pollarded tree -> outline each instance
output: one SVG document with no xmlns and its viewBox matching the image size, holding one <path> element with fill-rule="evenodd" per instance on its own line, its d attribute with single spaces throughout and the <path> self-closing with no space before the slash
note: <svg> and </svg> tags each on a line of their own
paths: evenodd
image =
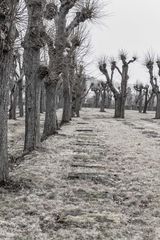
<svg viewBox="0 0 160 240">
<path fill-rule="evenodd" d="M 154 111 L 154 108 L 156 96 L 153 92 L 152 90 L 149 90 L 150 97 L 152 94 L 152 96 L 148 104 L 148 110 L 153 111 Z"/>
<path fill-rule="evenodd" d="M 50 2 L 50 3 L 46 5 L 46 10 L 44 16 L 46 20 L 50 20 L 54 19 L 55 23 L 55 28 L 54 30 L 55 34 L 54 39 L 50 34 L 50 33 L 46 32 L 45 37 L 46 42 L 48 47 L 49 63 L 49 68 L 48 66 L 49 74 L 45 80 L 46 96 L 46 107 L 45 120 L 43 134 L 42 139 L 44 139 L 51 135 L 57 133 L 57 120 L 56 111 L 57 105 L 56 107 L 57 86 L 59 81 L 62 76 L 64 69 L 65 62 L 64 59 L 64 52 L 68 45 L 67 38 L 67 33 L 66 26 L 67 16 L 69 12 L 74 6 L 77 1 L 75 0 L 71 1 L 67 0 L 63 0 L 58 3 L 60 4 L 55 4 L 54 2 Z"/>
<path fill-rule="evenodd" d="M 158 80 L 157 77 L 155 77 L 153 73 L 154 71 L 154 56 L 152 54 L 148 53 L 146 56 L 145 61 L 145 65 L 147 68 L 149 72 L 151 87 L 152 85 L 152 90 L 154 94 L 155 94 L 157 99 L 156 112 L 155 117 L 156 119 L 160 119 L 160 88 L 158 84 Z M 160 71 L 160 62 L 158 58 L 157 63 L 157 65 Z M 160 76 L 160 72 L 159 70 L 159 74 Z"/>
<path fill-rule="evenodd" d="M 16 120 L 17 101 L 18 99 L 19 105 L 20 115 L 22 118 L 23 114 L 23 87 L 21 90 L 21 86 L 23 86 L 23 77 L 24 75 L 23 70 L 22 72 L 21 68 L 17 69 L 17 68 L 19 64 L 19 55 L 17 50 L 14 50 L 14 52 L 12 60 L 10 76 L 10 102 L 9 115 L 9 119 L 13 119 Z"/>
<path fill-rule="evenodd" d="M 85 71 L 87 64 L 84 60 L 90 50 L 90 42 L 88 37 L 90 32 L 86 31 L 86 27 L 82 26 L 83 27 L 78 27 L 78 29 L 74 31 L 73 42 L 75 44 L 71 44 L 75 46 L 76 46 L 75 50 L 73 53 L 72 64 L 69 66 L 71 66 L 70 70 L 70 81 L 72 92 L 72 116 L 76 116 L 75 115 L 79 116 L 80 108 L 83 104 L 86 97 L 91 89 L 92 85 L 92 83 L 88 86 L 87 82 L 90 81 L 90 77 L 86 75 L 86 71 Z"/>
<path fill-rule="evenodd" d="M 136 105 L 139 105 L 137 107 L 139 111 L 140 114 L 142 111 L 143 97 L 143 84 L 138 84 L 138 83 L 134 85 L 134 89 L 138 92 L 138 96 L 136 101 Z"/>
<path fill-rule="evenodd" d="M 81 78 L 77 77 L 77 66 L 83 66 L 83 73 L 84 71 L 84 64 L 83 60 L 84 58 L 87 54 L 89 50 L 89 43 L 86 41 L 89 33 L 87 32 L 85 28 L 79 27 L 71 34 L 70 35 L 69 40 L 71 44 L 70 48 L 68 49 L 68 53 L 65 57 L 66 63 L 65 65 L 65 69 L 66 73 L 64 74 L 65 78 L 63 78 L 63 91 L 64 103 L 63 108 L 62 123 L 68 122 L 70 121 L 72 116 L 74 116 L 75 103 L 79 101 L 83 94 L 83 88 L 80 87 L 80 81 L 84 82 L 82 81 L 86 78 L 83 78 L 84 74 L 81 74 Z M 76 90 L 78 86 L 79 86 L 79 91 Z M 68 76 L 68 81 L 67 79 Z"/>
<path fill-rule="evenodd" d="M 141 113 L 143 109 L 143 113 L 146 113 L 147 112 L 147 108 L 149 103 L 151 100 L 153 96 L 153 91 L 149 92 L 149 85 L 145 84 L 147 85 L 140 84 L 136 84 L 135 86 L 134 84 L 134 88 L 138 93 L 139 91 L 139 93 L 136 103 L 138 103 L 139 112 Z M 143 104 L 144 101 L 144 106 Z"/>
<path fill-rule="evenodd" d="M 19 116 L 22 117 L 24 116 L 24 106 L 23 99 L 24 83 L 24 73 L 23 64 L 22 60 L 23 61 L 22 55 L 18 50 L 16 55 L 17 59 L 18 69 L 19 70 L 17 74 L 18 78 L 17 84 L 18 86 L 18 104 L 19 112 Z"/>
<path fill-rule="evenodd" d="M 40 65 L 40 51 L 44 44 L 44 38 L 43 13 L 45 1 L 41 0 L 25 0 L 27 8 L 28 14 L 28 24 L 26 33 L 23 44 L 24 50 L 24 70 L 26 82 L 25 91 L 25 138 L 24 151 L 28 152 L 33 150 L 40 145 L 40 101 L 41 85 L 42 79 L 49 73 L 46 67 Z"/>
<path fill-rule="evenodd" d="M 116 62 L 113 58 L 111 61 L 111 76 L 109 73 L 107 69 L 107 64 L 106 59 L 102 59 L 99 63 L 99 68 L 101 72 L 105 75 L 107 82 L 107 83 L 111 90 L 114 96 L 115 100 L 115 113 L 114 117 L 117 118 L 124 118 L 125 114 L 125 105 L 127 93 L 127 85 L 129 77 L 128 75 L 129 67 L 130 64 L 136 61 L 136 57 L 134 57 L 130 60 L 127 60 L 127 54 L 123 51 L 121 51 L 119 55 L 119 57 L 122 63 L 122 70 L 118 67 Z M 119 89 L 116 88 L 113 82 L 113 79 L 115 70 L 117 70 L 120 75 L 121 79 L 121 85 Z"/>
<path fill-rule="evenodd" d="M 74 100 L 72 104 L 73 104 L 72 109 L 74 117 L 76 115 L 78 117 L 80 116 L 80 112 L 82 101 L 85 98 L 83 97 L 87 95 L 85 94 L 86 90 L 86 77 L 84 69 L 84 66 L 82 65 L 78 66 L 77 65 L 75 76 L 75 82 L 73 90 L 74 94 L 73 93 L 74 97 Z"/>
<path fill-rule="evenodd" d="M 79 36 L 77 31 L 76 33 L 72 34 L 70 38 L 70 41 L 71 45 L 67 53 L 64 57 L 65 65 L 63 71 L 63 111 L 61 124 L 66 123 L 70 121 L 72 116 L 72 99 L 73 87 L 75 83 L 75 75 L 76 59 L 75 55 L 76 48 L 80 46 L 80 41 Z"/>
<path fill-rule="evenodd" d="M 93 91 L 95 95 L 94 98 L 94 107 L 97 108 L 99 107 L 100 97 L 100 84 L 99 83 L 97 84 L 94 83 L 91 89 L 91 91 Z"/>
<path fill-rule="evenodd" d="M 106 91 L 108 91 L 108 86 L 107 82 L 99 81 L 97 84 L 93 83 L 93 85 L 91 87 L 91 92 L 92 90 L 95 94 L 95 98 L 94 96 L 95 101 L 93 102 L 95 102 L 95 106 L 96 108 L 99 107 L 100 104 L 100 112 L 105 112 L 106 101 L 106 97 L 107 97 Z"/>
<path fill-rule="evenodd" d="M 111 91 L 108 85 L 107 84 L 106 93 L 106 107 L 108 110 L 111 106 L 112 102 L 112 98 L 113 96 Z"/>
<path fill-rule="evenodd" d="M 127 87 L 127 92 L 126 103 L 127 109 L 130 109 L 131 111 L 133 104 L 133 97 L 132 88 L 131 87 Z"/>
<path fill-rule="evenodd" d="M 105 112 L 106 97 L 107 82 L 105 82 L 101 81 L 100 84 L 100 91 L 101 97 L 100 108 L 100 112 Z"/>
<path fill-rule="evenodd" d="M 9 96 L 10 102 L 9 115 L 9 119 L 13 119 L 16 120 L 16 113 L 17 99 L 18 91 L 16 79 L 17 77 L 16 66 L 17 68 L 16 59 L 16 54 L 14 53 L 13 55 L 11 67 L 10 78 L 9 83 L 10 89 L 9 93 L 10 91 L 10 98 Z"/>
<path fill-rule="evenodd" d="M 150 92 L 149 89 L 149 85 L 146 84 L 144 87 L 144 102 L 143 113 L 146 113 L 147 111 L 148 106 L 150 102 L 153 97 L 153 93 L 154 94 L 152 90 Z"/>
<path fill-rule="evenodd" d="M 48 80 L 45 82 L 46 86 L 46 108 L 45 121 L 43 135 L 43 139 L 57 132 L 56 109 L 56 98 L 57 84 L 61 76 L 63 78 L 65 90 L 64 93 L 67 100 L 66 102 L 68 107 L 70 103 L 70 88 L 69 84 L 68 73 L 66 77 L 66 72 L 65 68 L 66 64 L 66 58 L 71 47 L 70 43 L 68 40 L 70 35 L 76 27 L 77 27 L 82 23 L 89 19 L 93 19 L 97 11 L 95 4 L 98 1 L 92 0 L 81 1 L 77 0 L 61 0 L 58 5 L 53 2 L 49 3 L 46 7 L 46 12 L 45 16 L 47 20 L 54 19 L 55 21 L 55 40 L 51 39 L 49 35 L 46 35 L 46 39 L 49 50 L 49 56 L 50 60 L 49 67 L 49 73 Z M 72 9 L 76 6 L 77 3 L 78 8 L 75 12 L 74 18 L 67 24 L 67 18 L 70 11 Z M 63 117 L 64 122 L 68 120 Z M 68 118 L 69 114 L 67 114 L 67 118 Z M 67 107 L 70 110 L 71 109 Z"/>
<path fill-rule="evenodd" d="M 3 1 L 0 1 L 0 182 L 4 182 L 7 180 L 8 176 L 8 157 L 7 134 L 7 130 L 8 108 L 8 84 L 10 72 L 10 67 L 12 62 L 13 52 L 13 48 L 16 37 L 18 37 L 18 34 L 15 23 L 16 18 L 16 14 L 18 1 L 16 0 L 7 0 Z"/>
</svg>

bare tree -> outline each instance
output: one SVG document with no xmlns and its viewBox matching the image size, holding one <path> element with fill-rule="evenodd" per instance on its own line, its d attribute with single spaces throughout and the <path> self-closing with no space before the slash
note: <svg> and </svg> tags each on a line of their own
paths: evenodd
<svg viewBox="0 0 160 240">
<path fill-rule="evenodd" d="M 9 96 L 10 102 L 9 115 L 9 119 L 13 119 L 16 120 L 16 115 L 17 99 L 18 91 L 16 79 L 17 78 L 16 69 L 17 65 L 16 64 L 16 56 L 14 52 L 11 65 L 11 69 L 9 82 L 10 90 L 10 98 Z"/>
<path fill-rule="evenodd" d="M 74 114 L 72 110 L 75 108 L 71 106 L 76 104 L 73 104 L 78 101 L 78 99 L 75 99 L 81 97 L 82 91 L 81 87 L 79 90 L 79 95 L 74 93 L 78 93 L 78 91 L 74 92 L 76 88 L 75 84 L 76 85 L 79 86 L 80 82 L 83 78 L 78 78 L 76 74 L 77 65 L 81 66 L 83 65 L 84 66 L 83 60 L 82 60 L 87 53 L 89 48 L 89 44 L 87 42 L 88 32 L 84 29 L 86 28 L 79 27 L 75 30 L 74 30 L 72 34 L 70 34 L 69 39 L 71 46 L 68 50 L 68 53 L 65 58 L 65 62 L 66 62 L 65 66 L 65 70 L 64 74 L 65 78 L 63 78 L 63 95 L 64 101 L 63 108 L 62 123 L 69 122 L 71 118 Z M 74 100 L 73 98 L 72 100 L 72 95 L 74 95 Z M 84 72 L 84 68 L 83 66 L 83 70 Z M 66 79 L 68 76 L 68 80 Z M 74 103 L 72 101 L 73 99 Z"/>
<path fill-rule="evenodd" d="M 91 92 L 92 90 L 95 94 L 94 101 L 94 107 L 97 108 L 99 107 L 100 95 L 100 83 L 96 84 L 93 84 L 92 89 L 91 87 Z"/>
<path fill-rule="evenodd" d="M 107 66 L 106 59 L 102 59 L 99 63 L 99 67 L 100 71 L 104 74 L 107 80 L 107 83 L 111 90 L 114 96 L 115 100 L 115 113 L 114 117 L 117 118 L 124 118 L 125 110 L 125 105 L 127 93 L 127 85 L 129 77 L 128 75 L 129 65 L 134 62 L 136 61 L 136 57 L 134 57 L 130 60 L 127 60 L 127 56 L 126 52 L 122 51 L 121 51 L 119 55 L 119 57 L 122 63 L 122 70 L 118 67 L 116 61 L 113 59 L 111 59 L 111 75 L 109 75 L 109 73 L 107 69 Z M 115 70 L 117 70 L 120 75 L 121 79 L 121 85 L 120 89 L 118 89 L 114 86 L 113 79 Z"/>
<path fill-rule="evenodd" d="M 44 0 L 25 0 L 27 8 L 28 14 L 28 25 L 23 45 L 24 49 L 24 69 L 26 82 L 25 91 L 25 138 L 24 151 L 31 151 L 40 145 L 40 104 L 41 82 L 42 80 L 48 72 L 48 71 L 45 67 L 40 65 L 40 50 L 44 45 L 44 40 L 43 36 L 44 32 L 43 20 L 43 16 Z"/>
<path fill-rule="evenodd" d="M 12 61 L 13 53 L 13 48 L 15 40 L 18 35 L 18 33 L 15 24 L 15 19 L 18 1 L 17 0 L 9 1 L 11 0 L 0 1 L 0 57 L 0 111 L 0 182 L 3 182 L 7 180 L 8 176 L 8 158 L 7 135 L 7 130 L 8 108 L 8 84 L 10 72 L 10 66 Z"/>
<path fill-rule="evenodd" d="M 142 109 L 143 99 L 144 94 L 143 96 L 143 84 L 138 84 L 138 82 L 135 86 L 134 84 L 134 89 L 139 93 L 138 96 L 137 101 L 136 99 L 136 104 L 138 107 L 139 113 L 142 113 Z"/>
<path fill-rule="evenodd" d="M 17 82 L 18 88 L 18 102 L 19 112 L 19 116 L 22 117 L 24 116 L 24 110 L 23 95 L 24 85 L 23 87 L 24 76 L 23 61 L 22 63 L 23 58 L 22 60 L 22 55 L 18 50 L 17 53 L 17 62 L 19 71 L 18 76 L 19 77 Z"/>
<path fill-rule="evenodd" d="M 106 108 L 109 109 L 111 107 L 112 99 L 113 96 L 111 91 L 108 85 L 107 84 L 106 93 Z"/>
<path fill-rule="evenodd" d="M 144 98 L 144 104 L 143 113 L 146 113 L 148 108 L 148 106 L 150 102 L 153 97 L 153 91 L 149 91 L 149 85 L 145 85 L 144 88 L 144 96 L 145 100 Z"/>
<path fill-rule="evenodd" d="M 57 132 L 56 109 L 56 98 L 57 86 L 58 82 L 61 77 L 63 78 L 64 94 L 65 99 L 64 104 L 65 102 L 63 117 L 63 122 L 69 121 L 70 119 L 71 92 L 69 79 L 68 72 L 66 67 L 68 59 L 68 54 L 72 46 L 69 40 L 69 37 L 75 28 L 76 28 L 82 23 L 89 19 L 93 19 L 97 13 L 97 1 L 93 0 L 82 1 L 74 0 L 61 0 L 58 5 L 53 2 L 49 3 L 46 7 L 46 12 L 45 16 L 48 20 L 54 18 L 55 22 L 55 39 L 52 39 L 47 33 L 46 39 L 49 51 L 49 56 L 50 60 L 49 67 L 49 73 L 48 80 L 44 83 L 46 83 L 46 111 L 44 128 L 43 135 L 43 139 Z M 75 10 L 73 17 L 67 24 L 67 18 L 70 10 L 74 8 Z"/>
<path fill-rule="evenodd" d="M 155 117 L 156 119 L 160 119 L 160 89 L 158 84 L 158 80 L 157 77 L 155 77 L 153 73 L 154 69 L 154 58 L 153 54 L 148 53 L 146 56 L 145 61 L 145 65 L 147 68 L 149 72 L 151 87 L 152 85 L 152 90 L 155 95 L 156 95 L 157 101 L 156 112 Z M 160 62 L 158 58 L 157 63 L 157 65 L 159 69 L 160 70 Z M 160 71 L 159 72 L 158 74 L 160 75 Z"/>
<path fill-rule="evenodd" d="M 17 50 L 14 50 L 13 56 L 11 64 L 10 81 L 10 85 L 9 83 L 10 89 L 10 102 L 9 115 L 9 119 L 13 119 L 16 120 L 17 100 L 19 101 L 19 105 L 20 115 L 22 118 L 23 114 L 23 92 L 22 94 L 23 87 L 20 89 L 21 86 L 23 86 L 23 79 L 24 74 L 22 70 L 17 68 L 19 64 L 19 54 Z"/>
<path fill-rule="evenodd" d="M 100 83 L 100 89 L 101 97 L 100 108 L 100 112 L 105 112 L 106 97 L 106 95 L 107 83 L 102 81 Z"/>
<path fill-rule="evenodd" d="M 133 97 L 132 88 L 131 87 L 127 87 L 127 91 L 126 104 L 127 109 L 128 109 L 132 110 L 133 102 Z"/>
<path fill-rule="evenodd" d="M 138 99 L 137 97 L 136 103 L 138 103 L 138 107 L 140 114 L 142 111 L 143 109 L 143 113 L 146 113 L 147 111 L 148 105 L 151 100 L 153 96 L 153 91 L 149 92 L 149 85 L 145 84 L 147 85 L 140 84 L 136 84 L 135 86 L 134 84 L 134 88 L 138 93 L 139 91 Z M 143 104 L 144 101 L 144 106 Z"/>
<path fill-rule="evenodd" d="M 75 78 L 75 84 L 73 89 L 75 93 L 74 94 L 75 98 L 73 102 L 73 115 L 79 117 L 80 117 L 80 111 L 85 98 L 89 92 L 92 87 L 92 82 L 88 89 L 87 88 L 87 77 L 85 73 L 85 67 L 83 65 L 79 65 L 81 66 L 77 67 Z"/>
<path fill-rule="evenodd" d="M 154 107 L 155 101 L 156 96 L 155 93 L 154 94 L 152 90 L 149 90 L 149 93 L 151 98 L 148 104 L 148 108 L 150 111 L 154 111 Z M 152 98 L 151 96 L 152 94 Z"/>
<path fill-rule="evenodd" d="M 44 83 L 43 81 L 41 87 L 40 103 L 40 113 L 44 113 L 46 110 L 46 95 Z"/>
<path fill-rule="evenodd" d="M 46 8 L 45 18 L 49 20 L 54 19 L 55 19 L 55 39 L 51 38 L 49 34 L 46 34 L 46 40 L 49 51 L 49 75 L 45 82 L 46 90 L 46 110 L 44 128 L 42 140 L 49 136 L 55 134 L 57 131 L 57 126 L 56 107 L 56 103 L 57 85 L 63 73 L 65 61 L 64 60 L 64 53 L 67 46 L 66 19 L 67 15 L 76 2 L 76 0 L 71 1 L 63 0 L 62 0 L 59 5 L 59 6 L 52 2 L 47 5 Z"/>
</svg>

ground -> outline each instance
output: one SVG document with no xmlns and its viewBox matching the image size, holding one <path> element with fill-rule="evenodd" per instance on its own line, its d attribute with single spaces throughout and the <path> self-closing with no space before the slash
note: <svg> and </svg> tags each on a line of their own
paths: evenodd
<svg viewBox="0 0 160 240">
<path fill-rule="evenodd" d="M 100 113 L 98 109 L 83 109 L 81 113 L 81 118 L 75 118 L 70 124 L 63 126 L 58 135 L 51 137 L 46 141 L 42 143 L 42 147 L 38 150 L 22 158 L 20 156 L 23 148 L 24 130 L 24 120 L 9 121 L 9 150 L 11 161 L 10 183 L 4 187 L 0 187 L 0 239 L 5 240 L 119 240 L 156 240 L 160 239 L 160 121 L 154 119 L 154 113 L 140 114 L 135 111 L 126 111 L 126 120 L 114 119 L 112 110 L 108 110 L 104 113 Z M 42 115 L 42 126 L 44 117 Z"/>
</svg>

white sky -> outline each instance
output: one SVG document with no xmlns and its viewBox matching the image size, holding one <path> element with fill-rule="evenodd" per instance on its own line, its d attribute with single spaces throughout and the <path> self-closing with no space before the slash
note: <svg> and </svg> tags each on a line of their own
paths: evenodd
<svg viewBox="0 0 160 240">
<path fill-rule="evenodd" d="M 106 6 L 106 13 L 109 13 L 110 16 L 104 18 L 100 21 L 105 23 L 103 27 L 101 24 L 91 25 L 90 26 L 92 42 L 92 53 L 89 57 L 89 61 L 92 61 L 92 64 L 88 67 L 90 74 L 98 78 L 103 79 L 98 69 L 97 64 L 97 60 L 102 56 L 117 56 L 119 49 L 126 49 L 131 57 L 135 52 L 139 58 L 138 62 L 130 67 L 130 80 L 131 84 L 137 80 L 144 82 L 149 82 L 147 71 L 143 65 L 142 65 L 145 53 L 149 50 L 153 50 L 157 55 L 160 54 L 160 0 L 110 0 L 109 5 L 110 6 Z M 101 0 L 107 3 L 109 0 Z"/>
</svg>

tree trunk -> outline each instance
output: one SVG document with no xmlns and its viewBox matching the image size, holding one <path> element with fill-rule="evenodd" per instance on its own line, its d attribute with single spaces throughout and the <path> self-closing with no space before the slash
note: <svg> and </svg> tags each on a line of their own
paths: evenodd
<svg viewBox="0 0 160 240">
<path fill-rule="evenodd" d="M 9 169 L 8 168 L 8 145 L 7 141 L 8 125 L 8 112 L 9 84 L 10 68 L 12 61 L 12 57 L 13 47 L 16 37 L 18 37 L 18 33 L 14 23 L 13 20 L 15 15 L 15 11 L 17 3 L 17 1 L 11 0 L 13 1 L 7 0 L 3 1 L 1 1 L 0 6 L 0 15 L 1 13 L 0 22 L 0 183 L 4 183 L 7 180 L 8 176 Z"/>
<path fill-rule="evenodd" d="M 146 113 L 147 112 L 147 108 L 148 104 L 145 100 L 144 106 L 143 113 Z"/>
<path fill-rule="evenodd" d="M 122 74 L 121 89 L 121 118 L 124 118 L 125 116 L 125 104 L 127 95 L 127 91 L 128 75 L 128 64 L 123 64 L 122 68 L 123 70 L 122 69 Z"/>
<path fill-rule="evenodd" d="M 107 90 L 107 95 L 106 108 L 109 109 L 111 107 L 112 97 L 111 93 L 108 91 Z"/>
<path fill-rule="evenodd" d="M 154 94 L 153 94 L 151 99 L 150 100 L 148 107 L 149 110 L 152 111 L 154 110 L 154 106 L 155 100 L 156 95 Z"/>
<path fill-rule="evenodd" d="M 158 92 L 157 95 L 157 100 L 156 113 L 155 117 L 156 119 L 160 119 L 160 92 Z"/>
<path fill-rule="evenodd" d="M 140 90 L 139 97 L 139 106 L 138 107 L 139 113 L 142 113 L 142 107 L 143 101 L 142 90 Z"/>
<path fill-rule="evenodd" d="M 99 101 L 100 93 L 99 92 L 95 92 L 95 108 L 98 108 L 99 106 Z"/>
<path fill-rule="evenodd" d="M 41 82 L 41 77 L 39 73 L 40 65 L 40 50 L 44 45 L 42 36 L 43 24 L 42 18 L 43 14 L 43 4 L 42 0 L 25 0 L 28 12 L 29 19 L 28 20 L 28 26 L 24 41 L 24 71 L 26 79 L 25 94 L 25 138 L 24 151 L 29 152 L 37 148 L 40 144 L 40 104 Z"/>
<path fill-rule="evenodd" d="M 7 180 L 8 176 L 8 154 L 7 139 L 8 125 L 7 127 L 8 115 L 8 97 L 9 91 L 8 86 L 9 74 L 9 68 L 10 60 L 9 62 L 10 54 L 4 54 L 6 55 L 2 57 L 0 61 L 0 182 L 3 182 Z"/>
<path fill-rule="evenodd" d="M 40 113 L 44 113 L 46 110 L 46 99 L 45 88 L 44 83 L 42 83 L 41 88 L 40 104 Z"/>
<path fill-rule="evenodd" d="M 122 104 L 122 99 L 120 95 L 116 97 L 115 98 L 115 113 L 114 117 L 117 118 L 122 118 L 122 114 L 121 116 L 122 112 L 121 108 Z"/>
<path fill-rule="evenodd" d="M 75 112 L 77 117 L 80 117 L 81 101 L 81 96 L 76 95 L 78 96 L 76 96 L 75 105 Z"/>
<path fill-rule="evenodd" d="M 68 78 L 66 77 L 63 81 L 63 97 L 64 101 L 63 108 L 62 123 L 68 123 L 71 119 L 71 98 L 70 83 Z"/>
<path fill-rule="evenodd" d="M 56 84 L 53 83 L 55 82 L 49 83 L 51 84 L 46 83 L 46 107 L 45 120 L 43 133 L 42 140 L 46 139 L 48 137 L 57 133 L 57 124 L 56 107 L 56 88 L 57 88 Z"/>
<path fill-rule="evenodd" d="M 143 99 L 142 97 L 139 101 L 139 106 L 138 107 L 139 113 L 142 113 L 142 107 Z"/>
<path fill-rule="evenodd" d="M 20 117 L 23 117 L 24 115 L 23 100 L 23 80 L 20 80 L 18 83 L 18 100 L 19 114 Z"/>
<path fill-rule="evenodd" d="M 76 94 L 74 89 L 72 92 L 72 100 L 71 113 L 71 117 L 75 117 L 76 107 Z"/>
<path fill-rule="evenodd" d="M 9 115 L 9 119 L 17 120 L 16 119 L 16 112 L 17 104 L 17 100 L 18 90 L 16 82 L 11 90 L 10 97 L 10 104 Z"/>
<path fill-rule="evenodd" d="M 100 112 L 105 112 L 105 106 L 106 96 L 106 92 L 104 89 L 101 94 L 101 99 Z"/>
<path fill-rule="evenodd" d="M 149 104 L 148 97 L 148 89 L 146 89 L 145 94 L 145 99 L 144 106 L 143 113 L 146 113 L 147 112 L 148 102 Z"/>
<path fill-rule="evenodd" d="M 38 72 L 40 61 L 40 52 L 39 50 L 35 50 L 31 48 L 32 49 L 24 50 L 24 67 L 26 79 L 25 94 L 25 139 L 24 150 L 27 151 L 31 151 L 35 149 L 40 145 L 40 99 L 41 85 L 41 81 L 38 77 Z M 29 63 L 28 61 L 29 58 Z"/>
<path fill-rule="evenodd" d="M 125 89 L 123 93 L 121 93 L 121 118 L 124 118 L 125 116 L 125 106 L 126 98 L 126 94 Z"/>
</svg>

